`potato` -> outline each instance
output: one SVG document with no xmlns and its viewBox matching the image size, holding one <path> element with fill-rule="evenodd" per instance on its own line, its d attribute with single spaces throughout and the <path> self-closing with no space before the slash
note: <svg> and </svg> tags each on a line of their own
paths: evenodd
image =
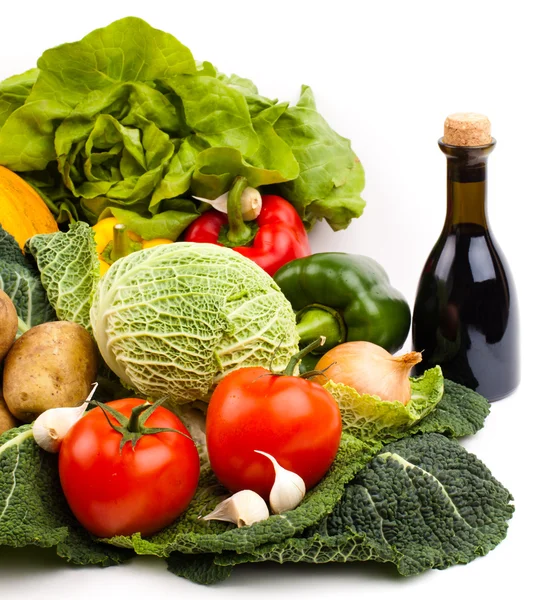
<svg viewBox="0 0 540 600">
<path fill-rule="evenodd" d="M 10 411 L 15 417 L 25 422 L 31 422 L 47 409 L 61 407 L 70 407 L 78 405 L 86 398 L 97 375 L 98 355 L 96 346 L 89 333 L 80 325 L 65 321 L 58 321 L 41 324 L 24 333 L 13 345 L 5 359 L 3 381 L 3 391 L 5 400 Z"/>
<path fill-rule="evenodd" d="M 14 305 L 10 298 L 4 291 L 0 289 L 0 362 L 4 359 L 15 339 L 18 327 L 18 319 L 16 310 Z"/>
<path fill-rule="evenodd" d="M 13 416 L 9 411 L 7 406 L 2 395 L 2 391 L 0 388 L 0 435 L 5 432 L 15 427 L 19 426 L 19 423 Z"/>
</svg>

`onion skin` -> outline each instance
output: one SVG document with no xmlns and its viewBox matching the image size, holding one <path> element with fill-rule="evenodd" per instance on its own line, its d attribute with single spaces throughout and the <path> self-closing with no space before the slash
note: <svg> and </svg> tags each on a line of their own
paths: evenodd
<svg viewBox="0 0 540 600">
<path fill-rule="evenodd" d="M 346 385 L 354 389 L 360 394 L 367 394 L 379 397 L 383 401 L 393 402 L 398 401 L 405 405 L 411 400 L 411 389 L 409 377 L 412 367 L 422 361 L 421 353 L 413 352 L 394 357 L 383 348 L 372 343 L 363 341 L 356 341 L 342 344 L 330 349 L 317 363 L 315 371 L 325 371 L 314 380 L 323 385 L 329 380 Z"/>
</svg>

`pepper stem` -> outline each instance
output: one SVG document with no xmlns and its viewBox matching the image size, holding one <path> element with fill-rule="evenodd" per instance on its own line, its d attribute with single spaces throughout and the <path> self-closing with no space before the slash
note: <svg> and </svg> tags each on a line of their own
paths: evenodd
<svg viewBox="0 0 540 600">
<path fill-rule="evenodd" d="M 113 244 L 111 252 L 111 260 L 114 262 L 119 259 L 126 256 L 130 253 L 129 244 L 129 240 L 126 226 L 123 224 L 116 224 L 113 229 Z"/>
<path fill-rule="evenodd" d="M 326 340 L 325 336 L 320 336 L 319 338 L 301 350 L 296 354 L 292 356 L 285 370 L 280 374 L 287 376 L 293 376 L 296 367 L 299 362 L 307 355 L 318 347 L 324 345 Z"/>
<path fill-rule="evenodd" d="M 300 345 L 305 346 L 320 338 L 321 334 L 327 338 L 323 348 L 319 348 L 313 353 L 318 354 L 323 354 L 332 348 L 342 343 L 346 340 L 347 332 L 343 319 L 340 313 L 332 308 L 317 304 L 313 304 L 306 307 L 297 313 L 297 331 L 300 336 Z"/>
<path fill-rule="evenodd" d="M 228 195 L 227 206 L 227 211 L 229 226 L 227 237 L 228 241 L 234 246 L 243 246 L 248 244 L 253 237 L 253 232 L 244 221 L 242 213 L 242 207 L 241 200 L 243 192 L 248 186 L 248 182 L 246 178 L 242 176 L 238 176 L 234 181 L 233 185 Z"/>
</svg>

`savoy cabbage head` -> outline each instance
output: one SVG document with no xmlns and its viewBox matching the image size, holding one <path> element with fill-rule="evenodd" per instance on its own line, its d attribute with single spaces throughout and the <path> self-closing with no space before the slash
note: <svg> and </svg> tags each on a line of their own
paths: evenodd
<svg viewBox="0 0 540 600">
<path fill-rule="evenodd" d="M 253 262 L 230 249 L 208 244 L 181 243 L 160 246 L 134 253 L 115 262 L 97 287 L 90 314 L 93 333 L 105 361 L 127 386 L 150 398 L 167 397 L 174 405 L 205 398 L 220 378 L 239 367 L 272 365 L 277 369 L 284 368 L 292 355 L 297 351 L 298 336 L 295 326 L 295 315 L 288 301 L 271 278 Z"/>
</svg>

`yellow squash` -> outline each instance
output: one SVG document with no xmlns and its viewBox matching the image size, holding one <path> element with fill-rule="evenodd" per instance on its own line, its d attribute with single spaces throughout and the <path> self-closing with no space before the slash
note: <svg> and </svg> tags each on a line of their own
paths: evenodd
<svg viewBox="0 0 540 600">
<path fill-rule="evenodd" d="M 17 175 L 4 167 L 0 166 L 0 225 L 15 238 L 22 249 L 26 241 L 34 235 L 42 233 L 50 233 L 58 231 L 58 226 L 52 214 L 43 200 L 33 188 Z"/>
</svg>

